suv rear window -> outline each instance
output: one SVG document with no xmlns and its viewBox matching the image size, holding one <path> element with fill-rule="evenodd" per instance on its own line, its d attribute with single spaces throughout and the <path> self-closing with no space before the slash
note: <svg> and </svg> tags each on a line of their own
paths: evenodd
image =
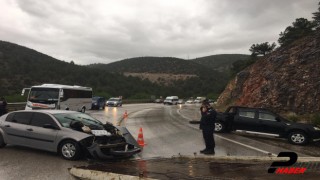
<svg viewBox="0 0 320 180">
<path fill-rule="evenodd" d="M 250 118 L 254 118 L 255 116 L 255 111 L 244 109 L 239 109 L 239 116 L 244 117 Z"/>
<path fill-rule="evenodd" d="M 267 113 L 259 112 L 259 119 L 264 120 L 276 121 L 276 116 L 272 115 L 273 114 Z"/>
</svg>

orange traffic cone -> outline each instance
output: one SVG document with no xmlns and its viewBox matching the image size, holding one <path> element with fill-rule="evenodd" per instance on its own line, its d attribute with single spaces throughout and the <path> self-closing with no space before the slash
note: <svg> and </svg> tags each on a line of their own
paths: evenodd
<svg viewBox="0 0 320 180">
<path fill-rule="evenodd" d="M 123 119 L 129 118 L 128 117 L 127 111 L 126 110 L 125 113 L 123 115 Z"/>
<path fill-rule="evenodd" d="M 143 134 L 141 126 L 139 132 L 138 136 L 138 140 L 137 141 L 140 146 L 143 147 L 146 145 L 144 142 Z"/>
</svg>

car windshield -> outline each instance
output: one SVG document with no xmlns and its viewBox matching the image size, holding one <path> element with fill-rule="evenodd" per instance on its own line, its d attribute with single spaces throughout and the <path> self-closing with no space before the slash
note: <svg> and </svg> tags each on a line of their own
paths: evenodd
<svg viewBox="0 0 320 180">
<path fill-rule="evenodd" d="M 119 101 L 119 99 L 117 98 L 110 98 L 109 101 Z"/>
<path fill-rule="evenodd" d="M 59 122 L 63 127 L 70 128 L 70 123 L 73 121 L 77 121 L 81 122 L 85 125 L 91 127 L 97 127 L 100 129 L 102 128 L 103 130 L 103 124 L 99 121 L 88 115 L 83 113 L 63 113 L 59 114 L 54 114 L 54 116 Z"/>
</svg>

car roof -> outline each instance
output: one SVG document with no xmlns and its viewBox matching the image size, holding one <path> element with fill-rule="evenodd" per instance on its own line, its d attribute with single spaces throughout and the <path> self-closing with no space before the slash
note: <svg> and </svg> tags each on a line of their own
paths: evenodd
<svg viewBox="0 0 320 180">
<path fill-rule="evenodd" d="M 230 106 L 230 108 L 234 108 L 245 109 L 257 110 L 264 111 L 270 111 L 268 112 L 272 111 L 271 112 L 273 111 L 270 109 L 258 107 L 253 107 L 239 106 Z"/>
</svg>

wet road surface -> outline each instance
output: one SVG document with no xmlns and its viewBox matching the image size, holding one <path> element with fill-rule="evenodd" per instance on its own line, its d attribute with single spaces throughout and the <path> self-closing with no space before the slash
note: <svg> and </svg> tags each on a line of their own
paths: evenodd
<svg viewBox="0 0 320 180">
<path fill-rule="evenodd" d="M 198 156 L 200 150 L 204 149 L 204 145 L 202 133 L 196 124 L 196 128 L 189 126 L 189 122 L 185 119 L 183 119 L 177 111 L 179 107 L 175 106 L 165 106 L 161 105 L 155 107 L 136 112 L 130 115 L 128 119 L 124 121 L 123 125 L 127 127 L 134 137 L 138 137 L 138 130 L 141 126 L 143 130 L 144 139 L 147 144 L 139 155 L 140 158 L 169 157 L 176 155 L 193 155 L 197 152 Z M 225 156 L 229 155 L 236 156 L 266 156 L 267 154 L 241 146 L 215 136 L 216 146 L 216 152 L 215 156 Z"/>
<path fill-rule="evenodd" d="M 199 108 L 195 105 L 169 106 L 165 106 L 161 104 L 134 104 L 130 105 L 123 105 L 123 107 L 108 107 L 104 110 L 94 111 L 87 112 L 102 122 L 110 122 L 116 125 L 126 126 L 135 138 L 137 138 L 139 129 L 142 126 L 144 138 L 146 145 L 142 152 L 129 160 L 139 159 L 138 160 L 152 159 L 156 157 L 168 157 L 181 155 L 196 156 L 200 157 L 205 155 L 199 155 L 199 150 L 204 149 L 204 143 L 202 139 L 202 135 L 197 125 L 188 123 L 190 119 L 200 119 Z M 83 159 L 78 161 L 67 161 L 53 153 L 15 146 L 8 145 L 4 148 L 0 149 L 0 179 L 74 179 L 68 172 L 68 168 L 75 166 L 83 166 L 108 163 L 107 162 L 95 161 Z M 279 154 L 277 153 L 285 150 L 297 152 L 299 156 L 315 156 L 319 157 L 319 145 L 315 144 L 308 146 L 295 146 L 288 143 L 284 140 L 240 135 L 233 133 L 228 134 L 215 134 L 216 146 L 216 156 L 268 156 L 268 153 Z M 128 119 L 123 119 L 123 115 L 126 110 L 128 114 Z"/>
<path fill-rule="evenodd" d="M 98 172 L 110 172 L 125 175 L 135 176 L 143 178 L 151 178 L 164 180 L 175 179 L 180 179 L 193 180 L 197 179 L 201 180 L 205 179 L 228 180 L 234 179 L 241 180 L 249 180 L 247 179 L 255 180 L 266 179 L 270 180 L 279 179 L 285 180 L 306 179 L 318 179 L 319 173 L 319 167 L 316 169 L 308 169 L 308 171 L 303 174 L 291 175 L 293 174 L 287 175 L 271 174 L 267 171 L 270 166 L 271 162 L 239 160 L 235 161 L 228 161 L 216 159 L 198 158 L 172 157 L 174 158 L 160 158 L 145 160 L 124 161 L 97 163 L 92 165 L 80 167 L 76 167 L 76 169 L 87 170 Z"/>
</svg>

